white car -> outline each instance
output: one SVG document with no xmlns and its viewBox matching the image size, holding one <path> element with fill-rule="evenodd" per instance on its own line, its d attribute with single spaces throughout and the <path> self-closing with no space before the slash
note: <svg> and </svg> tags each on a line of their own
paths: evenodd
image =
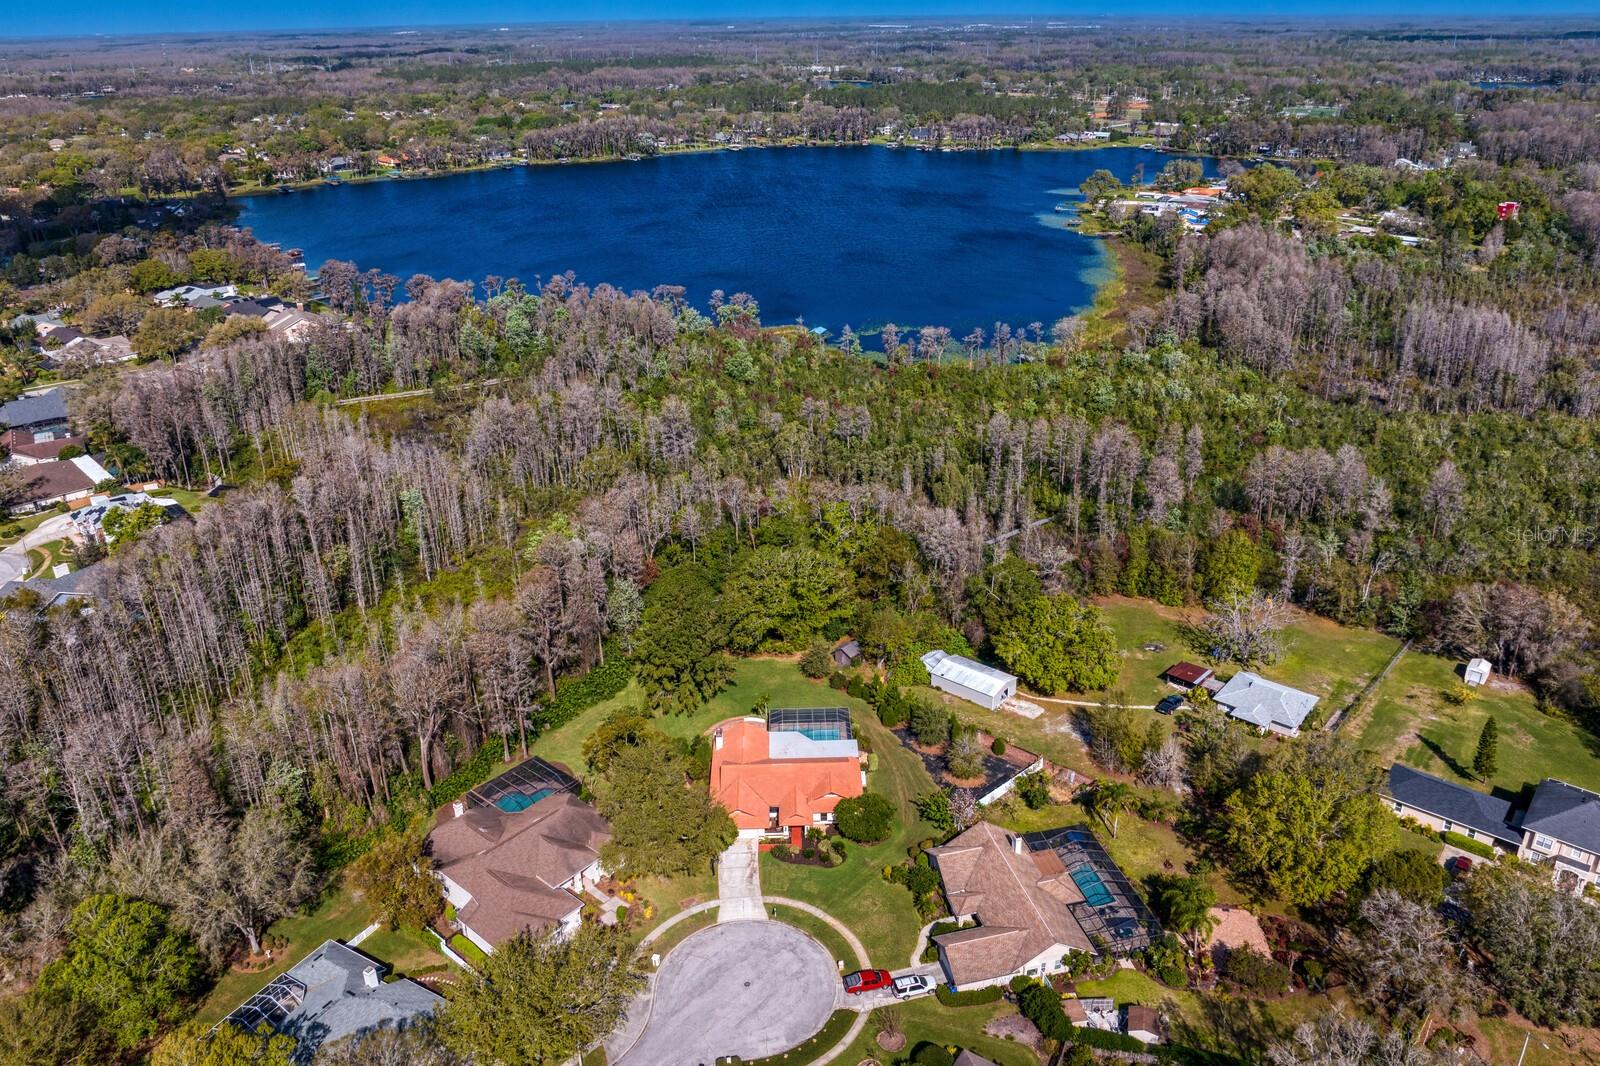
<svg viewBox="0 0 1600 1066">
<path fill-rule="evenodd" d="M 892 981 L 892 991 L 896 998 L 903 1000 L 913 998 L 933 992 L 935 987 L 935 982 L 932 977 L 920 974 L 913 974 L 896 978 Z"/>
</svg>

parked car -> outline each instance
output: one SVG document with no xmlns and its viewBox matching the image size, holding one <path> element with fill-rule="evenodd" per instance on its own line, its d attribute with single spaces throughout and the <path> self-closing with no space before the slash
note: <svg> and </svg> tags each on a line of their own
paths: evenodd
<svg viewBox="0 0 1600 1066">
<path fill-rule="evenodd" d="M 1171 715 L 1182 706 L 1185 701 L 1181 695 L 1173 694 L 1165 697 L 1159 701 L 1155 708 L 1158 713 L 1165 715 Z"/>
<path fill-rule="evenodd" d="M 912 974 L 893 979 L 893 994 L 899 999 L 908 999 L 932 993 L 935 987 L 935 981 L 931 976 L 919 974 Z"/>
<path fill-rule="evenodd" d="M 1474 864 L 1472 859 L 1466 856 L 1455 856 L 1451 861 L 1451 868 L 1456 877 L 1463 877 L 1471 873 Z"/>
<path fill-rule="evenodd" d="M 892 979 L 888 971 L 879 969 L 860 970 L 846 975 L 843 980 L 846 993 L 857 994 L 878 990 L 890 986 Z"/>
</svg>

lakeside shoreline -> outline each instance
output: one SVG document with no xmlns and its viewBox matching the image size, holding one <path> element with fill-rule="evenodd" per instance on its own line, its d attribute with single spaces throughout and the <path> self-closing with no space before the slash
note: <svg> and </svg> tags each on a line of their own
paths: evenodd
<svg viewBox="0 0 1600 1066">
<path fill-rule="evenodd" d="M 746 150 L 757 151 L 797 149 L 834 149 L 881 148 L 919 152 L 945 152 L 942 147 L 909 144 L 874 138 L 867 142 L 698 145 L 631 157 L 618 155 L 573 159 L 520 159 L 433 170 L 401 171 L 345 176 L 336 175 L 259 187 L 243 186 L 226 190 L 224 196 L 228 201 L 337 187 L 343 185 L 370 184 L 387 181 L 413 181 L 520 168 L 630 164 L 681 156 L 712 154 Z M 1110 143 L 1102 142 L 1062 144 L 1053 143 L 952 148 L 950 154 L 1011 151 L 1022 153 L 1069 153 L 1112 150 L 1145 150 L 1178 156 L 1221 160 L 1234 157 L 1186 149 L 1177 149 L 1147 141 Z"/>
</svg>

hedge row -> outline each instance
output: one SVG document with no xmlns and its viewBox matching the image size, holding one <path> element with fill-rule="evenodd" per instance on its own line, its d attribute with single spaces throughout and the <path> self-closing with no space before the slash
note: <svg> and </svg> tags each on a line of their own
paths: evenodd
<svg viewBox="0 0 1600 1066">
<path fill-rule="evenodd" d="M 1492 846 L 1455 832 L 1443 832 L 1438 835 L 1444 843 L 1456 848 L 1487 859 L 1493 859 L 1495 855 L 1495 850 Z"/>
<path fill-rule="evenodd" d="M 1004 988 L 999 985 L 957 992 L 952 990 L 946 985 L 942 983 L 936 987 L 936 996 L 939 1002 L 948 1007 L 971 1006 L 989 1004 L 999 1001 L 1004 996 Z"/>
</svg>

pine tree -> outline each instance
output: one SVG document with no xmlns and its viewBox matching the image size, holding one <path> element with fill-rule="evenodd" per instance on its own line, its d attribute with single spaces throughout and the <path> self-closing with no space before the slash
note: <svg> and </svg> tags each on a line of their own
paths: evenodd
<svg viewBox="0 0 1600 1066">
<path fill-rule="evenodd" d="M 1486 780 L 1497 771 L 1498 729 L 1496 719 L 1490 716 L 1486 721 L 1481 732 L 1473 761 L 1473 771 L 1478 778 Z"/>
</svg>

